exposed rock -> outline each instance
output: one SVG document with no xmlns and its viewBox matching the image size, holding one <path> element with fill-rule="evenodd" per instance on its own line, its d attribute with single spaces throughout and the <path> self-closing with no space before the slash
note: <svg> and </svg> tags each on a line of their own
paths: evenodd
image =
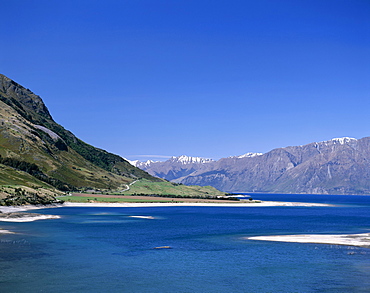
<svg viewBox="0 0 370 293">
<path fill-rule="evenodd" d="M 275 149 L 265 154 L 229 157 L 207 163 L 189 165 L 188 169 L 186 167 L 172 164 L 168 161 L 152 165 L 144 169 L 157 176 L 188 185 L 199 185 L 204 186 L 209 185 L 226 192 L 257 192 L 290 193 L 335 194 L 370 194 L 370 137 L 359 139 L 345 137 L 317 143 L 312 143 L 301 146 L 293 146 Z"/>
</svg>

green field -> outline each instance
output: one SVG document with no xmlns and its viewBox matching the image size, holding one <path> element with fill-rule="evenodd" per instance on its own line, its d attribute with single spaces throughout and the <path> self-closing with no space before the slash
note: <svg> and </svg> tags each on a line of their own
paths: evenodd
<svg viewBox="0 0 370 293">
<path fill-rule="evenodd" d="M 62 197 L 58 197 L 59 200 L 62 200 L 66 202 L 71 202 L 86 203 L 90 202 L 111 203 L 161 203 L 167 203 L 174 202 L 171 200 L 162 200 L 164 199 L 152 200 L 139 199 L 131 198 L 109 198 L 98 197 L 90 196 L 92 197 L 76 196 L 64 196 Z"/>
<path fill-rule="evenodd" d="M 119 194 L 128 195 L 152 195 L 169 195 L 189 197 L 212 197 L 223 196 L 226 194 L 210 186 L 188 186 L 174 183 L 166 181 L 158 182 L 153 182 L 145 179 L 141 179 L 130 185 L 130 189 Z"/>
</svg>

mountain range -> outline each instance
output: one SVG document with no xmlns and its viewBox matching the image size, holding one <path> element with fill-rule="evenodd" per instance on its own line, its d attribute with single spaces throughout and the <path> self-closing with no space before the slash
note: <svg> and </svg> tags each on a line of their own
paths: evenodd
<svg viewBox="0 0 370 293">
<path fill-rule="evenodd" d="M 209 185 L 226 192 L 294 193 L 329 194 L 370 194 L 370 137 L 359 139 L 344 137 L 321 142 L 315 142 L 301 146 L 292 146 L 274 149 L 264 154 L 258 153 L 250 153 L 240 156 L 236 156 L 214 160 L 183 156 L 179 157 L 174 157 L 164 162 L 158 162 L 148 161 L 144 163 L 132 163 L 153 175 L 175 182 L 185 184 Z"/>
<path fill-rule="evenodd" d="M 155 192 L 166 194 L 170 190 L 171 194 L 190 194 L 201 195 L 218 193 L 215 189 L 188 188 L 189 185 L 211 186 L 226 192 L 310 193 L 323 194 L 370 194 L 370 136 L 361 139 L 347 138 L 339 138 L 317 143 L 275 149 L 267 153 L 252 153 L 215 160 L 188 156 L 173 157 L 165 162 L 130 162 L 119 156 L 94 147 L 84 142 L 54 121 L 46 106 L 40 97 L 9 78 L 0 74 L 0 204 L 14 204 L 15 197 L 29 203 L 42 203 L 55 200 L 54 197 L 62 192 L 78 190 L 96 190 L 105 191 L 128 190 L 127 185 L 131 186 L 130 192 L 134 192 L 135 186 L 143 194 Z M 129 185 L 141 180 L 141 184 Z"/>
</svg>

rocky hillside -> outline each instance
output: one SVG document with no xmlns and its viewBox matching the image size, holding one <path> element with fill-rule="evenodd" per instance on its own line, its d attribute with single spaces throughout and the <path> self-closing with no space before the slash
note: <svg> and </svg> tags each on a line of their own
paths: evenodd
<svg viewBox="0 0 370 293">
<path fill-rule="evenodd" d="M 155 178 L 144 171 L 133 166 L 121 157 L 94 147 L 82 141 L 70 132 L 54 121 L 47 108 L 39 96 L 3 75 L 0 76 L 0 185 L 20 185 L 29 188 L 37 189 L 46 188 L 52 188 L 65 191 L 85 188 L 90 189 L 116 189 L 136 179 L 144 178 L 150 181 L 159 181 L 163 179 Z"/>
<path fill-rule="evenodd" d="M 230 157 L 206 164 L 202 164 L 199 168 L 190 173 L 171 180 L 177 183 L 203 185 L 210 185 L 220 190 L 228 192 L 254 192 L 287 193 L 339 194 L 370 194 L 370 136 L 359 140 L 351 138 L 340 138 L 327 141 L 300 146 L 294 146 L 276 149 L 262 155 Z M 161 173 L 157 164 L 156 174 L 160 177 Z M 170 175 L 172 171 L 168 166 L 165 173 Z M 149 173 L 154 171 L 150 168 L 145 168 Z M 178 173 L 176 166 L 174 170 Z"/>
</svg>

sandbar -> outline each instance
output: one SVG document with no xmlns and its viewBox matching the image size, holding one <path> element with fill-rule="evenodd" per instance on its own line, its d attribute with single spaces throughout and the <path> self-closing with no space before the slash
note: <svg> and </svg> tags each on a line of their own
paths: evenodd
<svg viewBox="0 0 370 293">
<path fill-rule="evenodd" d="M 331 234 L 323 235 L 325 234 L 291 235 L 262 236 L 247 237 L 243 239 L 252 240 L 269 241 L 286 242 L 305 243 L 328 244 L 337 245 L 358 246 L 368 248 L 370 248 L 370 233 L 362 233 L 360 234 L 341 234 L 339 235 L 335 234 Z"/>
<path fill-rule="evenodd" d="M 15 232 L 9 231 L 10 230 L 0 229 L 0 234 L 15 234 Z"/>
<path fill-rule="evenodd" d="M 149 219 L 156 219 L 152 216 L 128 216 L 132 218 Z"/>
<path fill-rule="evenodd" d="M 30 222 L 38 220 L 56 219 L 60 218 L 60 216 L 54 215 L 48 215 L 32 213 L 25 213 L 24 211 L 39 209 L 49 208 L 54 207 L 60 207 L 60 205 L 51 205 L 41 206 L 29 205 L 25 205 L 23 206 L 1 206 L 0 209 L 0 221 L 9 222 Z"/>
<path fill-rule="evenodd" d="M 53 215 L 47 215 L 37 214 L 18 212 L 12 212 L 10 213 L 0 213 L 0 221 L 5 222 L 31 222 L 39 220 L 59 219 L 60 217 L 61 216 Z"/>
<path fill-rule="evenodd" d="M 29 213 L 0 213 L 0 221 L 9 222 L 30 222 L 38 220 L 55 219 L 61 218 L 59 217 L 61 216 L 53 215 L 33 214 Z"/>
</svg>

